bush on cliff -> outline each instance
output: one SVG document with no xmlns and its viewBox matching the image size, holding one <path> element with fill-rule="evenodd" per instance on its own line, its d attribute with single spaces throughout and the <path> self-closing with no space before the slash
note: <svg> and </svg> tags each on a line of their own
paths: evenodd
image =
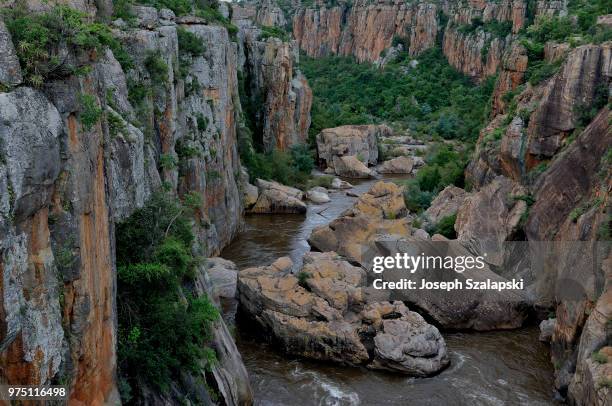
<svg viewBox="0 0 612 406">
<path fill-rule="evenodd" d="M 46 13 L 34 14 L 22 8 L 4 9 L 2 13 L 16 50 L 26 80 L 31 86 L 39 87 L 43 85 L 47 79 L 58 78 L 81 72 L 80 66 L 74 66 L 65 61 L 69 58 L 61 57 L 63 46 L 76 53 L 93 50 L 97 50 L 100 54 L 106 46 L 111 49 L 124 69 L 131 66 L 131 59 L 113 36 L 109 27 L 104 24 L 90 22 L 88 16 L 84 13 L 66 6 L 56 6 Z"/>
<path fill-rule="evenodd" d="M 183 284 L 193 278 L 198 259 L 192 253 L 191 247 L 194 240 L 190 219 L 192 212 L 187 202 L 183 205 L 177 203 L 175 197 L 159 192 L 152 197 L 148 203 L 123 222 L 118 224 L 116 230 L 117 263 L 118 353 L 118 361 L 123 400 L 129 402 L 128 393 L 138 393 L 134 391 L 141 382 L 166 390 L 170 382 L 182 372 L 197 372 L 202 366 L 209 367 L 215 362 L 215 351 L 208 346 L 211 336 L 211 323 L 218 319 L 219 315 L 217 310 L 207 297 L 193 297 L 189 292 L 182 289 Z"/>
</svg>

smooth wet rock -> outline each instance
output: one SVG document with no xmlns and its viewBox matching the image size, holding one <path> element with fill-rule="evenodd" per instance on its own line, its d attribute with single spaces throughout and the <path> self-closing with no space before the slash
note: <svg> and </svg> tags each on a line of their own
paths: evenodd
<svg viewBox="0 0 612 406">
<path fill-rule="evenodd" d="M 404 156 L 400 156 L 384 162 L 377 167 L 377 172 L 384 174 L 410 174 L 414 168 L 414 164 L 413 160 L 409 157 Z"/>
<path fill-rule="evenodd" d="M 364 179 L 370 178 L 374 177 L 374 173 L 362 162 L 355 156 L 344 156 L 340 157 L 334 156 L 333 158 L 334 170 L 336 175 L 349 178 Z"/>
<path fill-rule="evenodd" d="M 346 181 L 340 179 L 336 177 L 336 178 L 333 179 L 331 184 L 331 188 L 336 189 L 348 189 L 353 188 L 353 185 Z"/>
<path fill-rule="evenodd" d="M 318 204 L 327 203 L 331 201 L 326 189 L 321 187 L 315 187 L 307 192 L 306 194 L 306 198 L 312 202 Z"/>
<path fill-rule="evenodd" d="M 260 193 L 257 201 L 253 207 L 249 211 L 250 213 L 263 214 L 304 214 L 307 210 L 306 204 L 302 201 L 294 197 L 288 195 L 279 190 L 273 189 L 267 189 Z"/>
<path fill-rule="evenodd" d="M 366 283 L 366 274 L 362 268 L 353 266 L 333 252 L 306 254 L 300 272 L 294 275 L 290 271 L 290 260 L 283 258 L 277 261 L 283 263 L 289 262 L 289 266 L 275 263 L 269 266 L 245 269 L 239 274 L 239 297 L 242 308 L 279 343 L 286 352 L 310 358 L 337 362 L 342 364 L 388 370 L 416 376 L 428 376 L 436 373 L 450 364 L 445 343 L 437 328 L 428 324 L 422 317 L 411 311 L 402 303 L 386 301 L 367 303 L 362 286 Z"/>
</svg>

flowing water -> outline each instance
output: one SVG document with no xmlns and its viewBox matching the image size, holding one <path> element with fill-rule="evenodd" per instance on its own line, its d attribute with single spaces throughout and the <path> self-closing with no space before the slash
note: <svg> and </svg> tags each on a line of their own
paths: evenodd
<svg viewBox="0 0 612 406">
<path fill-rule="evenodd" d="M 451 366 L 440 374 L 429 378 L 414 378 L 360 368 L 351 368 L 296 358 L 279 352 L 271 345 L 262 342 L 238 322 L 237 329 L 237 344 L 249 373 L 257 405 L 499 405 L 552 405 L 553 376 L 547 347 L 538 341 L 538 331 L 535 327 L 512 331 L 484 333 L 444 333 L 451 358 Z M 246 227 L 235 240 L 220 255 L 235 262 L 239 268 L 267 265 L 282 256 L 289 256 L 298 267 L 303 254 L 309 250 L 307 239 L 314 227 L 331 222 L 357 200 L 341 191 L 330 193 L 331 202 L 323 205 L 310 205 L 306 216 L 292 215 L 262 215 L 246 217 Z M 358 194 L 366 192 L 374 182 L 370 180 L 357 183 L 352 191 Z"/>
</svg>

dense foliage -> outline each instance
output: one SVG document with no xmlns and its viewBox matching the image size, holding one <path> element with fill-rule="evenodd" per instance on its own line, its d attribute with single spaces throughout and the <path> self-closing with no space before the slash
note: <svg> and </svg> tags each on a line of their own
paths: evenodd
<svg viewBox="0 0 612 406">
<path fill-rule="evenodd" d="M 127 403 L 133 395 L 132 391 L 141 381 L 165 391 L 171 379 L 177 376 L 179 372 L 196 372 L 202 367 L 210 367 L 215 361 L 215 351 L 207 346 L 211 336 L 211 323 L 220 316 L 207 297 L 194 297 L 182 288 L 183 283 L 194 278 L 194 270 L 200 260 L 192 254 L 191 248 L 194 240 L 190 221 L 193 209 L 199 205 L 198 196 L 188 195 L 180 205 L 175 197 L 159 192 L 153 196 L 146 206 L 138 210 L 127 220 L 117 225 L 116 234 L 118 286 L 117 291 L 118 315 L 118 353 L 122 398 Z"/>
<path fill-rule="evenodd" d="M 418 171 L 414 179 L 397 182 L 405 187 L 404 199 L 407 207 L 411 212 L 420 213 L 429 207 L 434 197 L 445 187 L 449 185 L 455 185 L 459 187 L 465 187 L 464 170 L 469 158 L 469 150 L 463 150 L 459 151 L 452 146 L 442 143 L 433 147 L 425 158 L 426 165 Z"/>
<path fill-rule="evenodd" d="M 27 82 L 33 86 L 40 87 L 48 79 L 87 72 L 86 66 L 73 66 L 62 56 L 62 49 L 67 48 L 78 53 L 86 51 L 95 50 L 102 52 L 105 47 L 110 47 L 118 60 L 125 69 L 131 66 L 132 60 L 113 36 L 109 27 L 105 24 L 90 22 L 86 14 L 66 6 L 56 6 L 46 13 L 34 14 L 22 8 L 6 9 L 2 12 L 14 43 L 23 73 Z"/>
<path fill-rule="evenodd" d="M 301 56 L 300 68 L 305 74 L 313 91 L 312 123 L 310 133 L 312 137 L 325 128 L 348 124 L 362 124 L 386 122 L 395 122 L 410 130 L 416 135 L 438 136 L 448 139 L 475 140 L 486 116 L 494 79 L 490 79 L 480 86 L 475 85 L 449 65 L 438 47 L 424 53 L 416 59 L 416 63 L 405 54 L 381 70 L 368 63 L 358 64 L 350 57 L 331 57 L 316 59 Z"/>
</svg>

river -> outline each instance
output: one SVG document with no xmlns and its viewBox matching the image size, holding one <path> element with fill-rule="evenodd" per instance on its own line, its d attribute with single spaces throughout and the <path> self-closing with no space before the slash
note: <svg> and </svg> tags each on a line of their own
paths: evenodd
<svg viewBox="0 0 612 406">
<path fill-rule="evenodd" d="M 451 366 L 440 374 L 429 378 L 414 378 L 362 368 L 352 368 L 300 359 L 279 352 L 270 345 L 262 342 L 244 326 L 236 325 L 236 341 L 250 376 L 257 405 L 447 405 L 552 405 L 553 374 L 547 346 L 538 341 L 538 329 L 534 327 L 511 331 L 480 333 L 443 333 L 451 356 Z M 245 228 L 220 256 L 235 262 L 240 269 L 269 264 L 281 256 L 289 256 L 298 267 L 303 254 L 309 250 L 307 239 L 314 227 L 330 222 L 354 204 L 356 199 L 341 191 L 330 193 L 332 202 L 322 205 L 309 205 L 307 216 L 291 215 L 269 215 L 247 216 Z M 375 181 L 353 182 L 355 188 L 351 190 L 358 194 L 366 192 Z"/>
</svg>

